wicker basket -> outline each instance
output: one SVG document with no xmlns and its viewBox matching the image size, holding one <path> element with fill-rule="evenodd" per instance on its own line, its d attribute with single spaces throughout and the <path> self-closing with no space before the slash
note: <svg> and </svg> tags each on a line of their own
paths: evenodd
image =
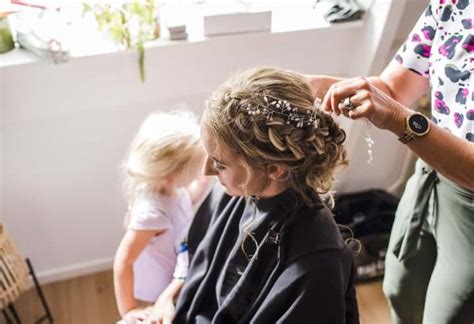
<svg viewBox="0 0 474 324">
<path fill-rule="evenodd" d="M 0 309 L 5 308 L 10 303 L 14 302 L 26 288 L 28 276 L 28 268 L 25 260 L 19 252 L 8 234 L 3 224 L 0 224 Z"/>
</svg>

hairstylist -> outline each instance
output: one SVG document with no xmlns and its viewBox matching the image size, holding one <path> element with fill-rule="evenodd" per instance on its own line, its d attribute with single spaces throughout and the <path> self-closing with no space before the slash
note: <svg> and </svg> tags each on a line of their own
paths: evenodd
<svg viewBox="0 0 474 324">
<path fill-rule="evenodd" d="M 322 107 L 337 114 L 342 113 L 352 119 L 366 118 L 377 127 L 394 133 L 402 143 L 419 156 L 415 173 L 408 182 L 397 212 L 386 259 L 386 272 L 384 280 L 384 291 L 390 303 L 394 323 L 474 323 L 474 315 L 474 92 L 473 76 L 474 70 L 474 4 L 472 0 L 431 0 L 412 32 L 396 55 L 394 59 L 378 77 L 339 79 L 323 76 L 311 76 L 310 81 L 316 96 L 326 93 Z M 408 108 L 431 88 L 432 120 Z"/>
</svg>

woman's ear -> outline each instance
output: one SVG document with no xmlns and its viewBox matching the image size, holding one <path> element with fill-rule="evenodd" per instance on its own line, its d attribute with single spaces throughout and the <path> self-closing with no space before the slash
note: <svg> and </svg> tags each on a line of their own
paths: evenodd
<svg viewBox="0 0 474 324">
<path fill-rule="evenodd" d="M 268 178 L 270 178 L 272 180 L 276 180 L 280 179 L 286 174 L 287 170 L 286 168 L 281 165 L 277 164 L 267 165 L 267 170 Z"/>
</svg>

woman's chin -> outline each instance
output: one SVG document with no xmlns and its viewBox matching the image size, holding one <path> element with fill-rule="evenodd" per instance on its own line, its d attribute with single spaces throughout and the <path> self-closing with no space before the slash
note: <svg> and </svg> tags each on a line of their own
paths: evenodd
<svg viewBox="0 0 474 324">
<path fill-rule="evenodd" d="M 224 184 L 221 183 L 221 184 L 223 188 L 225 193 L 230 196 L 239 196 L 239 194 L 238 194 L 234 191 L 230 189 Z"/>
<path fill-rule="evenodd" d="M 235 194 L 228 188 L 224 185 L 222 185 L 225 193 L 228 195 L 233 196 L 235 196 Z"/>
</svg>

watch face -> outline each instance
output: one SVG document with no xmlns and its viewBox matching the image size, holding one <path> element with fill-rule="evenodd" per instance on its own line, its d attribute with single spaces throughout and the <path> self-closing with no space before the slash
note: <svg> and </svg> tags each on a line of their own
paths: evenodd
<svg viewBox="0 0 474 324">
<path fill-rule="evenodd" d="M 426 132 L 427 132 L 429 125 L 428 121 L 426 117 L 420 114 L 414 114 L 409 118 L 408 123 L 410 128 L 414 133 L 418 135 L 422 135 Z"/>
</svg>

